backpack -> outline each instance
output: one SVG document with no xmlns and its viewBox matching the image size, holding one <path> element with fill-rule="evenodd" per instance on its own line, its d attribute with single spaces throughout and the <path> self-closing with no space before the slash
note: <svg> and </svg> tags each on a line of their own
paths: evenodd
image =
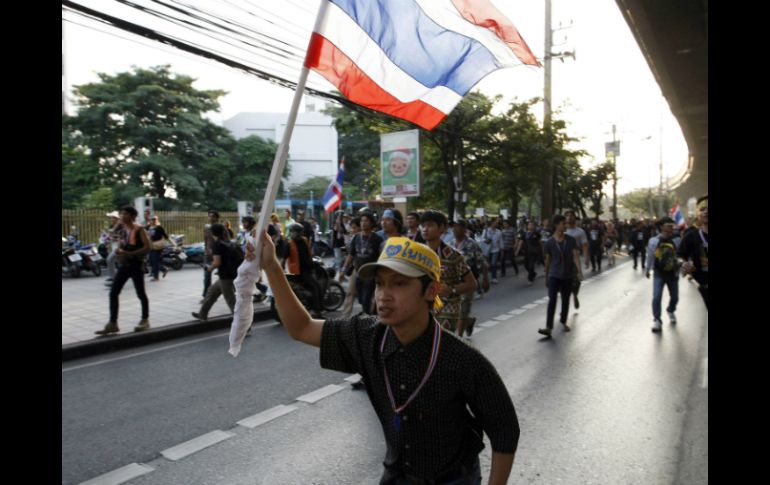
<svg viewBox="0 0 770 485">
<path fill-rule="evenodd" d="M 654 252 L 654 269 L 666 273 L 673 273 L 677 271 L 679 264 L 676 255 L 676 247 L 672 240 L 660 240 L 660 241 Z"/>
<path fill-rule="evenodd" d="M 232 242 L 228 242 L 229 250 L 229 263 L 236 274 L 238 268 L 245 259 L 245 254 L 242 248 L 239 244 Z"/>
</svg>

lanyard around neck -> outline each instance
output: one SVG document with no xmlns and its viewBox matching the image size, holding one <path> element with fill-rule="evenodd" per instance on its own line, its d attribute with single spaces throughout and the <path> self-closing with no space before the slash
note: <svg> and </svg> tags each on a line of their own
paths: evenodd
<svg viewBox="0 0 770 485">
<path fill-rule="evenodd" d="M 395 400 L 390 384 L 384 359 L 382 358 L 383 369 L 387 392 L 390 403 L 395 414 L 394 421 L 397 432 L 400 425 L 400 419 L 399 415 L 412 401 L 427 382 L 435 367 L 439 353 L 442 333 L 441 328 L 437 321 L 434 318 L 434 334 L 431 354 L 428 367 L 422 380 L 404 404 L 397 406 Z M 381 358 L 383 351 L 387 335 L 391 327 L 387 327 L 383 335 L 380 350 Z"/>
</svg>

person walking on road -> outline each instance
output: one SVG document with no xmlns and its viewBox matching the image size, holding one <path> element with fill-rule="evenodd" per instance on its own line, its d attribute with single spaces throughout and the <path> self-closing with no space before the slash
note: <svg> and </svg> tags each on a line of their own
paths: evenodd
<svg viewBox="0 0 770 485">
<path fill-rule="evenodd" d="M 191 314 L 195 318 L 205 322 L 208 318 L 208 313 L 220 295 L 223 295 L 230 311 L 234 312 L 236 298 L 235 294 L 234 281 L 237 276 L 237 269 L 240 262 L 236 260 L 234 252 L 229 243 L 229 233 L 223 224 L 215 223 L 211 225 L 211 233 L 214 239 L 212 246 L 212 264 L 207 266 L 206 270 L 211 274 L 218 269 L 218 281 L 211 285 L 208 290 L 199 311 Z"/>
<path fill-rule="evenodd" d="M 698 219 L 698 227 L 691 230 L 685 234 L 683 241 L 680 247 L 680 256 L 685 262 L 682 268 L 684 274 L 693 277 L 698 284 L 698 289 L 708 310 L 708 206 L 708 197 L 707 195 L 697 199 Z"/>
<path fill-rule="evenodd" d="M 169 236 L 159 222 L 157 215 L 151 215 L 148 224 L 145 228 L 147 230 L 151 245 L 151 250 L 149 254 L 149 261 L 151 269 L 152 281 L 158 281 L 161 270 L 164 278 L 168 272 L 168 268 L 161 264 L 161 254 L 165 245 L 164 240 L 169 242 L 173 247 L 177 246 L 174 242 L 170 240 Z"/>
<path fill-rule="evenodd" d="M 486 433 L 492 448 L 489 484 L 505 485 L 511 472 L 520 433 L 518 421 L 509 393 L 495 368 L 481 353 L 442 329 L 431 313 L 441 302 L 438 296 L 441 277 L 441 263 L 437 254 L 428 247 L 404 237 L 390 238 L 378 259 L 359 268 L 359 277 L 375 281 L 376 316 L 362 313 L 348 319 L 314 320 L 294 296 L 275 256 L 272 241 L 263 233 L 261 263 L 275 295 L 277 309 L 290 335 L 296 340 L 320 348 L 320 367 L 347 373 L 359 373 L 364 379 L 367 395 L 382 426 L 387 448 L 380 485 L 415 484 L 477 484 L 481 482 L 479 453 L 484 447 L 482 436 Z"/>
<path fill-rule="evenodd" d="M 105 335 L 119 332 L 118 320 L 119 304 L 119 296 L 128 279 L 132 280 L 138 297 L 141 303 L 141 320 L 134 330 L 141 331 L 150 328 L 149 317 L 149 302 L 145 291 L 143 266 L 145 261 L 145 256 L 150 250 L 149 238 L 144 228 L 135 222 L 139 212 L 133 206 L 125 206 L 120 211 L 121 222 L 126 231 L 126 238 L 116 251 L 119 266 L 109 294 L 110 312 L 109 321 L 102 330 L 95 331 L 96 335 Z"/>
<path fill-rule="evenodd" d="M 557 294 L 561 295 L 561 307 L 560 322 L 565 332 L 569 332 L 570 328 L 567 324 L 570 296 L 573 286 L 573 280 L 583 280 L 583 275 L 580 263 L 580 251 L 577 241 L 565 232 L 565 216 L 556 214 L 553 218 L 554 235 L 546 241 L 544 249 L 545 255 L 545 265 L 546 285 L 548 289 L 548 302 L 546 327 L 539 329 L 538 333 L 550 338 L 552 333 Z"/>
<path fill-rule="evenodd" d="M 566 218 L 566 228 L 565 233 L 576 240 L 579 249 L 583 254 L 586 270 L 589 266 L 589 256 L 588 241 L 586 233 L 583 229 L 577 226 L 577 222 L 576 215 L 574 210 L 568 210 L 563 213 Z M 573 281 L 573 286 L 572 290 L 575 309 L 579 309 L 580 305 L 578 297 L 582 278 L 580 279 L 575 278 Z M 578 265 L 576 272 L 582 273 Z M 545 275 L 548 275 L 547 270 Z"/>
<path fill-rule="evenodd" d="M 652 304 L 654 320 L 652 331 L 658 333 L 662 331 L 661 304 L 664 285 L 669 289 L 669 303 L 667 307 L 667 313 L 672 325 L 677 324 L 675 313 L 678 300 L 678 284 L 680 267 L 677 255 L 680 244 L 680 239 L 673 236 L 674 228 L 674 221 L 667 216 L 658 221 L 659 235 L 651 238 L 648 244 L 647 252 L 646 277 L 650 279 L 650 269 L 653 269 L 653 297 Z"/>
<path fill-rule="evenodd" d="M 209 224 L 204 225 L 204 260 L 205 264 L 203 266 L 204 276 L 203 299 L 199 302 L 202 304 L 206 296 L 208 290 L 211 285 L 211 274 L 208 270 L 208 268 L 213 261 L 213 252 L 214 238 L 211 232 L 211 226 L 219 222 L 219 215 L 218 211 L 212 209 L 208 211 Z"/>
</svg>

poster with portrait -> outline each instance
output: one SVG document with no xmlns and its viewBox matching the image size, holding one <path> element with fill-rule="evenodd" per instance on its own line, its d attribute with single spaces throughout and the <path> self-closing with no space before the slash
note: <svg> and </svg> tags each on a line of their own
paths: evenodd
<svg viewBox="0 0 770 485">
<path fill-rule="evenodd" d="M 419 129 L 390 133 L 381 135 L 381 169 L 382 197 L 395 197 L 420 196 Z"/>
</svg>

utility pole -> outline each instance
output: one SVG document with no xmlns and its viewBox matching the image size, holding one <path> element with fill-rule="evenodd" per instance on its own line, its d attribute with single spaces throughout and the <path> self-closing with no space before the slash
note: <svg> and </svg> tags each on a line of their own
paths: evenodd
<svg viewBox="0 0 770 485">
<path fill-rule="evenodd" d="M 552 75 L 551 62 L 553 58 L 558 58 L 563 62 L 564 57 L 571 57 L 575 59 L 575 51 L 553 53 L 553 32 L 571 27 L 571 21 L 569 26 L 551 29 L 552 15 L 551 0 L 545 0 L 545 38 L 544 61 L 544 109 L 543 126 L 548 144 L 552 143 L 551 122 L 551 79 Z M 553 160 L 547 160 L 541 195 L 541 218 L 550 218 L 555 213 L 555 191 L 557 175 Z"/>
<path fill-rule="evenodd" d="M 663 208 L 663 168 L 662 145 L 663 128 L 662 125 L 662 113 L 661 115 L 660 127 L 659 150 L 659 171 L 660 175 L 659 188 L 659 212 L 659 217 L 664 217 L 665 215 Z"/>
<path fill-rule="evenodd" d="M 543 126 L 546 138 L 550 144 L 551 141 L 551 62 L 552 36 L 553 32 L 551 28 L 551 0 L 545 0 L 545 39 L 544 62 L 544 117 Z M 554 187 L 555 169 L 551 160 L 547 160 L 543 183 L 541 211 L 541 218 L 552 218 L 554 211 Z"/>
<path fill-rule="evenodd" d="M 612 153 L 613 175 L 613 195 L 612 212 L 613 220 L 617 219 L 617 177 L 616 154 L 615 150 Z M 612 125 L 613 143 L 613 147 L 617 147 L 616 134 L 616 126 L 615 124 Z"/>
</svg>

